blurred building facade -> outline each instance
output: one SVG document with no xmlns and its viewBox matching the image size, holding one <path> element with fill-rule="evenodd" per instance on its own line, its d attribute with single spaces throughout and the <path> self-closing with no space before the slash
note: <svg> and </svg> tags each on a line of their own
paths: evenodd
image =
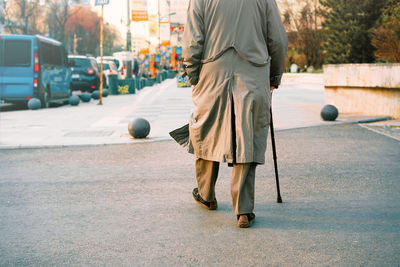
<svg viewBox="0 0 400 267">
<path fill-rule="evenodd" d="M 172 13 L 176 13 L 171 17 L 171 45 L 174 46 L 180 45 L 180 40 L 182 36 L 184 27 L 184 25 L 186 22 L 186 17 L 189 0 L 170 0 L 171 9 L 170 7 L 170 9 Z"/>
</svg>

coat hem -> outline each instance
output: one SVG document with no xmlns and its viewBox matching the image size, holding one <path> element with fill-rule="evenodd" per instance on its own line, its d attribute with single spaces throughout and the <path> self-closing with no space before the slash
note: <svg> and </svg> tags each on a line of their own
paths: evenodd
<svg viewBox="0 0 400 267">
<path fill-rule="evenodd" d="M 218 162 L 222 163 L 226 163 L 233 164 L 233 159 L 229 159 L 225 157 L 221 156 L 210 156 L 199 153 L 196 153 L 195 151 L 192 153 L 193 152 L 188 152 L 190 153 L 194 154 L 197 158 L 200 158 L 205 160 Z M 245 160 L 242 158 L 237 158 L 235 164 L 246 164 L 253 163 L 261 165 L 265 164 L 265 159 L 261 159 Z"/>
</svg>

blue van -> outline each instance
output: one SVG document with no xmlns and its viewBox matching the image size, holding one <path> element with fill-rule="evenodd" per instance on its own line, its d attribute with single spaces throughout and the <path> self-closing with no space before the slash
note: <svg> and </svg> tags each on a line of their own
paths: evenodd
<svg viewBox="0 0 400 267">
<path fill-rule="evenodd" d="M 71 93 L 70 87 L 71 77 L 71 72 L 69 67 L 67 53 L 61 42 L 41 36 L 19 35 L 0 35 L 0 101 L 11 103 L 26 103 L 32 98 L 37 98 L 41 100 L 42 106 L 44 108 L 48 107 L 50 102 L 67 101 Z"/>
</svg>

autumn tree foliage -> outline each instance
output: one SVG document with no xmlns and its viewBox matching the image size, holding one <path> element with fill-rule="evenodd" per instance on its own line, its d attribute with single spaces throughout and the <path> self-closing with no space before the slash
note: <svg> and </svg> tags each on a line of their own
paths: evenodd
<svg viewBox="0 0 400 267">
<path fill-rule="evenodd" d="M 17 34 L 24 34 L 33 35 L 38 34 L 52 38 L 63 43 L 69 52 L 75 52 L 84 55 L 90 54 L 96 57 L 99 53 L 100 33 L 100 16 L 89 6 L 85 6 L 79 5 L 82 0 L 0 0 L 0 23 L 4 23 L 6 33 Z M 112 24 L 104 23 L 104 53 L 110 56 L 117 46 L 120 48 L 121 38 L 120 32 Z"/>
<path fill-rule="evenodd" d="M 93 11 L 88 7 L 82 6 L 77 6 L 70 10 L 71 14 L 66 24 L 66 33 L 71 40 L 75 40 L 76 50 L 78 54 L 86 55 L 87 54 L 96 55 L 99 44 L 100 28 L 100 19 L 97 13 Z M 72 52 L 74 49 L 71 49 Z"/>
<path fill-rule="evenodd" d="M 383 60 L 387 62 L 393 62 L 400 63 L 400 2 L 395 1 L 391 1 L 388 6 L 384 10 L 377 27 L 373 30 L 371 43 L 377 49 L 374 53 L 377 58 Z"/>
<path fill-rule="evenodd" d="M 103 51 L 104 55 L 106 55 L 111 56 L 113 52 L 118 51 L 120 51 L 121 45 L 122 44 L 121 35 L 117 28 L 110 24 L 106 23 L 104 24 L 103 35 L 104 35 L 103 40 Z"/>
</svg>

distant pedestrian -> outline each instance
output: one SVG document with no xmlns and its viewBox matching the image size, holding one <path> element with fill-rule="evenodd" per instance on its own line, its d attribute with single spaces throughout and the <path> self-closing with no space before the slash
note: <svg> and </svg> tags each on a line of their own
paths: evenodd
<svg viewBox="0 0 400 267">
<path fill-rule="evenodd" d="M 254 187 L 256 165 L 264 164 L 270 114 L 271 91 L 279 86 L 287 50 L 287 36 L 275 0 L 190 0 L 183 38 L 183 57 L 190 83 L 194 85 L 192 92 L 194 107 L 188 125 L 171 132 L 171 136 L 196 156 L 196 177 L 198 186 L 192 193 L 195 200 L 200 204 L 210 210 L 217 209 L 218 205 L 215 195 L 215 188 L 220 162 L 225 162 L 233 167 L 231 191 L 233 210 L 237 217 L 239 227 L 244 228 L 251 226 L 255 219 L 254 208 Z"/>
</svg>

